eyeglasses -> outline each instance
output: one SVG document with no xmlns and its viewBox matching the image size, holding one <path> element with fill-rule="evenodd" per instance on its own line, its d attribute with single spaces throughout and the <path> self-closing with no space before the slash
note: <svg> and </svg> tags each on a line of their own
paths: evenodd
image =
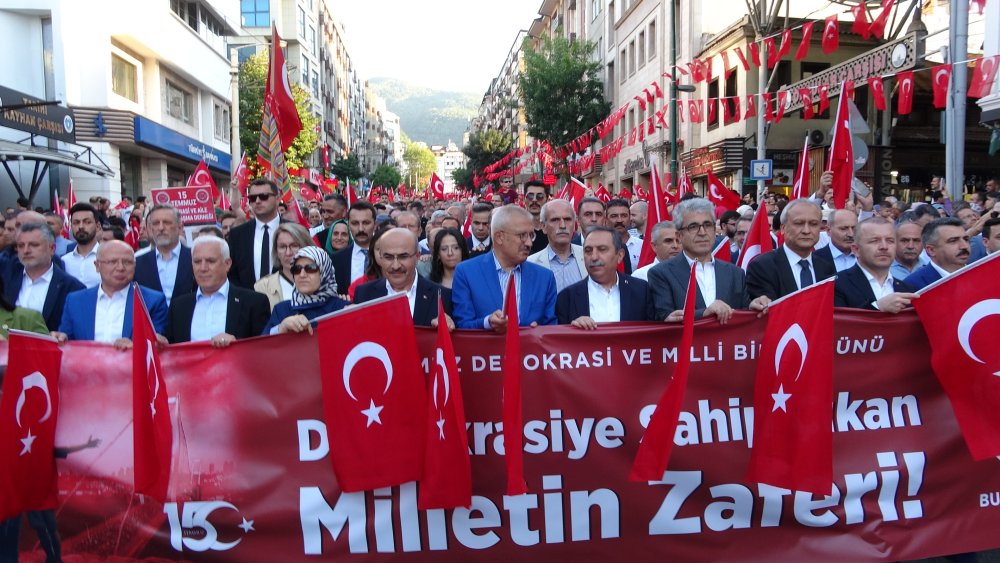
<svg viewBox="0 0 1000 563">
<path fill-rule="evenodd" d="M 415 257 L 416 255 L 411 253 L 391 254 L 386 253 L 382 253 L 381 256 L 382 260 L 387 264 L 390 264 L 398 260 L 401 263 L 409 260 Z"/>
<path fill-rule="evenodd" d="M 518 237 L 522 242 L 532 242 L 536 239 L 536 234 L 534 230 L 524 233 L 515 233 L 507 231 L 498 231 Z"/>
<path fill-rule="evenodd" d="M 291 265 L 290 271 L 293 276 L 296 276 L 303 272 L 303 271 L 309 274 L 314 274 L 320 272 L 320 267 L 315 264 L 307 264 L 303 265 L 299 264 Z"/>
<path fill-rule="evenodd" d="M 525 195 L 525 199 L 533 201 L 538 200 L 544 200 L 547 196 L 543 193 L 529 193 Z"/>
<path fill-rule="evenodd" d="M 103 260 L 95 261 L 102 263 L 111 267 L 133 267 L 135 264 L 135 260 L 131 259 L 113 259 L 111 260 Z"/>
<path fill-rule="evenodd" d="M 279 253 L 293 252 L 297 252 L 302 246 L 295 244 L 290 245 L 278 245 L 276 248 Z"/>
<path fill-rule="evenodd" d="M 252 203 L 256 201 L 266 201 L 270 199 L 274 194 L 270 193 L 264 193 L 260 194 L 251 194 L 247 196 L 248 202 Z"/>
<path fill-rule="evenodd" d="M 682 228 L 689 233 L 694 234 L 703 229 L 707 232 L 711 232 L 714 231 L 715 223 L 710 221 L 706 221 L 702 223 L 693 223 L 685 226 Z"/>
</svg>

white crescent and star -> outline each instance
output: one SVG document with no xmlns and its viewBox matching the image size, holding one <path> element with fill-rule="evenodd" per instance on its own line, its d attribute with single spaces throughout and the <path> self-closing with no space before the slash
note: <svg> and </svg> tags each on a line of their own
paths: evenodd
<svg viewBox="0 0 1000 563">
<path fill-rule="evenodd" d="M 973 360 L 984 365 L 986 363 L 977 356 L 971 347 L 970 340 L 971 333 L 978 322 L 987 317 L 993 315 L 1000 315 L 1000 299 L 987 299 L 976 303 L 963 314 L 958 324 L 957 331 L 958 340 L 964 352 Z M 996 371 L 994 375 L 1000 376 L 1000 371 Z"/>
<path fill-rule="evenodd" d="M 18 397 L 15 408 L 15 419 L 19 427 L 22 427 L 21 418 L 21 412 L 26 400 L 26 392 L 30 389 L 35 388 L 39 389 L 44 393 L 46 400 L 46 408 L 45 412 L 38 422 L 43 423 L 49 419 L 52 413 L 52 407 L 51 398 L 47 383 L 47 379 L 42 373 L 35 371 L 22 379 L 22 389 Z"/>
<path fill-rule="evenodd" d="M 393 374 L 392 362 L 386 349 L 379 344 L 369 341 L 364 341 L 352 348 L 345 359 L 343 369 L 343 382 L 347 393 L 354 401 L 358 401 L 351 388 L 351 379 L 352 372 L 357 363 L 366 358 L 374 358 L 383 364 L 386 374 L 386 385 L 383 392 L 383 396 L 387 393 L 391 385 Z M 367 417 L 367 428 L 374 423 L 382 424 L 380 417 L 380 413 L 385 406 L 376 406 L 372 398 L 369 407 L 359 412 Z"/>
<path fill-rule="evenodd" d="M 150 399 L 151 416 L 155 419 L 156 411 L 155 404 L 160 387 L 160 378 L 157 369 L 153 349 L 154 343 L 151 341 L 147 341 L 146 369 L 147 377 L 147 386 L 149 389 L 149 375 L 152 374 L 153 378 L 152 395 Z"/>
<path fill-rule="evenodd" d="M 776 348 L 775 359 L 775 373 L 776 377 L 780 377 L 780 363 L 784 353 L 790 343 L 794 343 L 799 348 L 801 355 L 800 365 L 797 371 L 794 381 L 798 381 L 803 369 L 808 353 L 808 342 L 802 329 L 798 323 L 794 323 L 787 329 L 780 339 Z M 791 398 L 792 394 L 784 392 L 783 383 L 779 385 L 777 392 L 772 394 L 773 404 L 772 413 L 780 409 L 787 414 L 787 401 Z"/>
</svg>

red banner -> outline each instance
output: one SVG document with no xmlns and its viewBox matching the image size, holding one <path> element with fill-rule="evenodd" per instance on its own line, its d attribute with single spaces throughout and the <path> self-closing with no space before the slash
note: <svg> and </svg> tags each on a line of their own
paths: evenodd
<svg viewBox="0 0 1000 563">
<path fill-rule="evenodd" d="M 525 495 L 506 497 L 501 400 L 504 336 L 483 332 L 453 334 L 465 402 L 472 470 L 472 509 L 418 511 L 416 485 L 342 494 L 335 481 L 329 459 L 315 336 L 287 335 L 242 341 L 222 351 L 200 343 L 170 346 L 161 353 L 176 436 L 168 504 L 132 493 L 131 381 L 129 356 L 104 345 L 72 342 L 64 348 L 57 448 L 101 441 L 58 461 L 60 502 L 58 524 L 65 557 L 256 561 L 302 559 L 319 554 L 338 560 L 374 561 L 403 556 L 449 560 L 725 560 L 907 560 L 1000 546 L 994 532 L 1000 524 L 1000 460 L 973 462 L 960 435 L 950 405 L 930 369 L 928 341 L 914 313 L 837 312 L 835 322 L 833 431 L 834 487 L 830 498 L 744 482 L 752 440 L 754 371 L 765 322 L 748 313 L 737 314 L 725 327 L 708 318 L 696 324 L 690 376 L 668 470 L 660 482 L 636 483 L 627 479 L 640 437 L 673 367 L 681 326 L 654 324 L 603 326 L 591 334 L 562 326 L 522 330 Z M 417 334 L 424 371 L 433 366 L 435 330 L 425 328 Z M 37 551 L 33 531 L 25 525 L 21 546 Z"/>
</svg>

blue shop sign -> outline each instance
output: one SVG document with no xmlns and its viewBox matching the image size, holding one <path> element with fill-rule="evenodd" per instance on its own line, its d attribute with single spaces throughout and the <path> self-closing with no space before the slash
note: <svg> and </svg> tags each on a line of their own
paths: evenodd
<svg viewBox="0 0 1000 563">
<path fill-rule="evenodd" d="M 136 144 L 141 145 L 186 159 L 195 162 L 204 160 L 210 168 L 228 175 L 231 171 L 231 156 L 228 154 L 141 116 L 136 116 L 134 120 L 134 137 Z"/>
</svg>

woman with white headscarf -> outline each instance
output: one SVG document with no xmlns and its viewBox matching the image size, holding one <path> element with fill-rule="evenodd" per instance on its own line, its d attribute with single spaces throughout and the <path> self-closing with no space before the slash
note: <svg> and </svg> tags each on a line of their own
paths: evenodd
<svg viewBox="0 0 1000 563">
<path fill-rule="evenodd" d="M 312 335 L 313 319 L 341 309 L 348 303 L 338 297 L 333 265 L 326 251 L 318 247 L 312 246 L 299 249 L 295 256 L 290 271 L 293 278 L 294 288 L 291 299 L 278 303 L 274 308 L 270 319 L 262 334 L 275 334 L 295 332 L 308 332 Z"/>
</svg>

